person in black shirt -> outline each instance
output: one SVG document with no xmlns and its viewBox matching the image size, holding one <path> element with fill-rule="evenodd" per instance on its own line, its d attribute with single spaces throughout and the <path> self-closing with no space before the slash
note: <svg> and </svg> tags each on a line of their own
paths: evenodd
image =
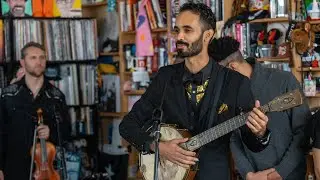
<svg viewBox="0 0 320 180">
<path fill-rule="evenodd" d="M 210 8 L 204 4 L 188 2 L 181 7 L 175 23 L 174 32 L 178 54 L 179 57 L 185 59 L 182 62 L 160 68 L 157 74 L 148 88 L 142 96 L 134 105 L 131 111 L 125 116 L 120 125 L 119 129 L 121 136 L 129 142 L 142 153 L 154 153 L 154 148 L 153 137 L 146 131 L 152 127 L 153 121 L 152 117 L 154 110 L 162 105 L 163 115 L 162 123 L 175 124 L 180 128 L 189 130 L 194 135 L 200 133 L 229 119 L 243 112 L 250 112 L 245 125 L 241 127 L 241 132 L 246 145 L 251 151 L 258 152 L 264 149 L 269 143 L 264 141 L 268 134 L 266 130 L 266 125 L 269 119 L 256 107 L 260 106 L 259 101 L 255 101 L 250 90 L 250 82 L 248 78 L 237 72 L 228 69 L 221 66 L 209 57 L 208 52 L 208 46 L 212 41 L 215 31 L 216 20 L 214 15 Z M 197 158 L 195 152 L 187 151 L 178 145 L 187 141 L 186 138 L 172 140 L 159 143 L 159 148 L 160 156 L 170 161 L 183 167 L 188 168 L 199 160 L 199 170 L 197 171 L 196 180 L 202 180 L 217 179 L 226 180 L 230 179 L 229 148 L 230 137 L 231 133 L 219 138 L 214 141 L 207 144 L 201 148 Z M 217 89 L 221 86 L 221 90 Z"/>
<path fill-rule="evenodd" d="M 313 154 L 313 158 L 315 175 L 317 180 L 320 179 L 320 112 L 319 107 L 310 118 L 308 122 L 308 128 L 306 128 L 306 133 L 307 131 L 309 136 L 312 140 L 312 144 L 311 145 Z M 308 140 L 307 145 L 309 142 Z"/>
<path fill-rule="evenodd" d="M 20 63 L 25 73 L 24 77 L 10 85 L 2 90 L 0 100 L 0 170 L 0 180 L 15 180 L 19 179 L 24 180 L 29 179 L 31 159 L 31 150 L 33 143 L 33 135 L 38 118 L 37 113 L 38 108 L 42 108 L 44 125 L 37 126 L 37 138 L 43 138 L 57 146 L 59 142 L 57 125 L 59 125 L 60 139 L 60 143 L 63 144 L 69 139 L 70 126 L 65 98 L 64 94 L 57 88 L 52 85 L 44 76 L 46 65 L 45 49 L 39 43 L 29 42 L 21 50 L 21 58 Z"/>
</svg>

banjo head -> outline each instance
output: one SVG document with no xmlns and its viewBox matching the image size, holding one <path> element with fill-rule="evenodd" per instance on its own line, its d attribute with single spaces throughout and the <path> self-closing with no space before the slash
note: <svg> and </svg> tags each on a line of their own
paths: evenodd
<svg viewBox="0 0 320 180">
<path fill-rule="evenodd" d="M 160 157 L 159 162 L 158 170 L 159 180 L 183 180 L 186 176 L 189 170 L 173 163 Z M 153 180 L 154 178 L 154 160 L 155 156 L 154 154 L 150 154 L 142 155 L 141 153 L 140 158 L 140 170 L 145 180 Z M 166 125 L 161 127 L 160 131 L 161 135 L 160 140 L 163 141 L 168 141 L 174 139 L 180 138 L 184 138 L 176 128 L 172 126 L 168 126 Z"/>
</svg>

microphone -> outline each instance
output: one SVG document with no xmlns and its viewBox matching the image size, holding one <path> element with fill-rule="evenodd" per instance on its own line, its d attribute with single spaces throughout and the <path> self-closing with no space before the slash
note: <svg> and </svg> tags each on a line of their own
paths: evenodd
<svg viewBox="0 0 320 180">
<path fill-rule="evenodd" d="M 166 82 L 164 89 L 164 91 L 161 98 L 161 103 L 159 107 L 154 109 L 152 113 L 152 117 L 151 119 L 146 121 L 142 128 L 142 131 L 145 132 L 149 133 L 151 135 L 157 140 L 156 138 L 156 134 L 155 134 L 157 131 L 158 125 L 162 123 L 163 113 L 162 104 L 163 106 L 164 99 L 166 92 L 167 84 Z"/>
</svg>

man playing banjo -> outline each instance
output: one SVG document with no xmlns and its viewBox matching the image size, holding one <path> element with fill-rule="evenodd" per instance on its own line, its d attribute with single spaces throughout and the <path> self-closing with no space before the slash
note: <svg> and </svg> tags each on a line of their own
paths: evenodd
<svg viewBox="0 0 320 180">
<path fill-rule="evenodd" d="M 229 119 L 243 112 L 250 112 L 245 125 L 240 128 L 244 143 L 252 152 L 258 152 L 264 149 L 268 145 L 268 141 L 270 134 L 266 127 L 268 120 L 267 116 L 259 110 L 260 104 L 258 100 L 254 100 L 250 90 L 250 82 L 248 78 L 236 72 L 223 67 L 218 64 L 208 56 L 208 47 L 212 40 L 215 32 L 216 24 L 215 16 L 209 7 L 201 3 L 188 2 L 182 5 L 176 19 L 174 30 L 177 51 L 179 57 L 184 59 L 183 62 L 160 68 L 159 72 L 141 98 L 134 105 L 131 111 L 126 115 L 121 123 L 119 128 L 121 136 L 133 145 L 135 148 L 143 153 L 154 153 L 153 139 L 148 132 L 144 131 L 143 127 L 147 127 L 152 125 L 152 118 L 154 109 L 161 107 L 163 111 L 163 116 L 162 123 L 169 124 L 175 124 L 180 128 L 187 129 L 192 135 L 196 135 Z M 187 142 L 186 138 L 175 139 L 159 143 L 160 158 L 164 158 L 182 167 L 188 168 L 198 162 L 198 170 L 196 176 L 196 180 L 208 180 L 213 178 L 221 180 L 226 180 L 230 179 L 229 160 L 229 145 L 231 132 L 205 145 L 198 151 L 197 156 L 195 152 L 184 150 L 179 144 Z"/>
</svg>

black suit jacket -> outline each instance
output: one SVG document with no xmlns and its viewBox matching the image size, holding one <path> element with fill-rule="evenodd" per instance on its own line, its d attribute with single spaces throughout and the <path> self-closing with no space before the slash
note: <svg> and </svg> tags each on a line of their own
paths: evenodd
<svg viewBox="0 0 320 180">
<path fill-rule="evenodd" d="M 220 114 L 217 113 L 217 117 L 213 121 L 213 126 L 225 121 L 237 115 L 242 111 L 248 111 L 252 109 L 254 105 L 253 97 L 250 88 L 250 83 L 249 79 L 236 72 L 223 67 L 214 62 L 209 83 L 202 101 L 198 122 L 194 123 L 190 112 L 188 112 L 186 97 L 182 79 L 184 71 L 184 62 L 160 68 L 159 72 L 141 98 L 134 105 L 132 109 L 124 118 L 120 125 L 120 135 L 124 138 L 140 151 L 148 151 L 148 147 L 152 139 L 148 134 L 141 129 L 144 127 L 149 127 L 152 123 L 152 113 L 154 109 L 160 106 L 161 100 L 166 82 L 167 86 L 164 96 L 163 107 L 163 123 L 175 124 L 182 128 L 187 128 L 194 136 L 210 127 L 200 125 L 198 124 L 207 124 L 210 116 L 211 110 L 218 110 L 223 103 L 228 105 L 228 110 Z M 202 147 L 199 152 L 199 170 L 197 174 L 198 179 L 211 179 L 215 177 L 222 180 L 229 179 L 229 163 L 228 158 L 230 133 Z M 242 126 L 241 130 L 246 145 L 253 151 L 259 151 L 264 148 L 250 131 L 247 126 Z M 220 97 L 216 107 L 212 108 L 213 97 L 214 97 L 213 91 L 217 77 L 221 74 L 222 71 L 229 71 L 225 79 Z"/>
</svg>

